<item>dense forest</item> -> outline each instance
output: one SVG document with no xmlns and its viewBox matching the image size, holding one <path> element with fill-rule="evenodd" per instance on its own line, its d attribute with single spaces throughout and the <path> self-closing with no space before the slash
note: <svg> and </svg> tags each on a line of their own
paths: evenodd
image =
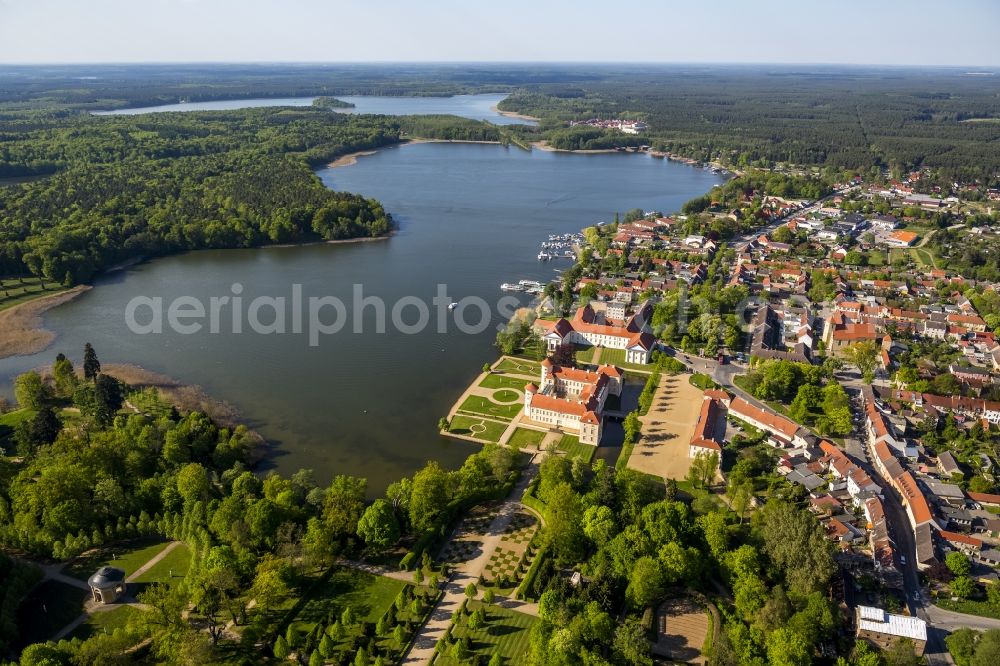
<svg viewBox="0 0 1000 666">
<path fill-rule="evenodd" d="M 919 167 L 934 167 L 953 177 L 978 178 L 993 182 L 1000 176 L 1000 83 L 990 77 L 975 77 L 952 71 L 885 70 L 818 68 L 812 73 L 792 69 L 716 68 L 697 70 L 675 67 L 576 83 L 562 82 L 523 86 L 500 104 L 502 109 L 542 118 L 542 131 L 549 130 L 562 141 L 585 137 L 591 147 L 606 143 L 592 128 L 569 131 L 562 129 L 568 121 L 592 118 L 642 119 L 651 126 L 640 142 L 659 149 L 703 160 L 719 160 L 734 167 L 769 166 L 779 163 L 832 166 L 851 169 L 887 168 L 901 170 Z M 619 145 L 634 145 L 638 139 L 612 131 L 603 134 L 617 137 Z"/>
</svg>

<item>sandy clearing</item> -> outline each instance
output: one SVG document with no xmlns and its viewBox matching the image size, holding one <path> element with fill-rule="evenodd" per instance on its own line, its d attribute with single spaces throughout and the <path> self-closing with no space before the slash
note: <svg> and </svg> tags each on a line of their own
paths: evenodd
<svg viewBox="0 0 1000 666">
<path fill-rule="evenodd" d="M 85 284 L 68 290 L 34 299 L 0 311 L 0 359 L 12 356 L 38 353 L 47 348 L 57 335 L 51 331 L 44 329 L 41 315 L 48 310 L 73 299 L 91 288 Z"/>
<path fill-rule="evenodd" d="M 652 406 L 648 414 L 640 418 L 642 425 L 642 437 L 633 450 L 628 462 L 628 467 L 660 477 L 666 477 L 680 480 L 686 478 L 690 465 L 688 453 L 690 441 L 696 426 L 703 399 L 703 392 L 689 383 L 689 373 L 673 376 L 663 376 L 661 384 L 655 392 Z"/>
</svg>

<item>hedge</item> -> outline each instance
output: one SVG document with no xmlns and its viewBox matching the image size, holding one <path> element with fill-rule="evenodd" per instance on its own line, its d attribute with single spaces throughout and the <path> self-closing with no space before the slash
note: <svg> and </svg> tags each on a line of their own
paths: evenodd
<svg viewBox="0 0 1000 666">
<path fill-rule="evenodd" d="M 548 555 L 549 548 L 547 544 L 542 546 L 536 554 L 524 578 L 514 594 L 515 598 L 520 599 L 528 599 L 527 594 L 533 585 L 541 565 Z"/>
</svg>

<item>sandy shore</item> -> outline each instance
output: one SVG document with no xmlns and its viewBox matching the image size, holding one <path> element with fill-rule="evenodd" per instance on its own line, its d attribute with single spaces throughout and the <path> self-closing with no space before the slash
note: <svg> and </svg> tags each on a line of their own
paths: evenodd
<svg viewBox="0 0 1000 666">
<path fill-rule="evenodd" d="M 540 122 L 539 118 L 513 112 L 500 110 L 496 104 L 491 107 L 492 111 L 506 117 L 507 117 L 536 122 Z"/>
<path fill-rule="evenodd" d="M 368 151 L 360 151 L 342 156 L 328 164 L 328 167 L 333 168 L 352 165 L 357 163 L 357 158 L 365 156 L 369 156 L 374 154 L 378 151 L 372 150 Z"/>
<path fill-rule="evenodd" d="M 598 154 L 619 152 L 618 150 L 613 148 L 605 149 L 581 150 L 569 150 L 554 148 L 545 141 L 537 141 L 529 144 L 534 148 L 548 152 L 559 152 L 581 154 Z"/>
<path fill-rule="evenodd" d="M 20 355 L 34 354 L 42 351 L 50 345 L 56 336 L 54 333 L 43 328 L 42 315 L 48 310 L 73 299 L 91 288 L 85 284 L 65 291 L 45 296 L 19 304 L 10 308 L 0 311 L 0 359 Z"/>
</svg>

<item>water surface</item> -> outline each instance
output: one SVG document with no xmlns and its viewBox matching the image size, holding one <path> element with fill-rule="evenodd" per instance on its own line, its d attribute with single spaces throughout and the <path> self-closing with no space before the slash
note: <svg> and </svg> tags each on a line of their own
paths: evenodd
<svg viewBox="0 0 1000 666">
<path fill-rule="evenodd" d="M 350 303 L 354 283 L 391 304 L 408 295 L 431 300 L 438 284 L 446 284 L 453 300 L 475 295 L 494 303 L 501 295 L 498 284 L 523 279 L 548 280 L 569 262 L 537 262 L 538 243 L 552 233 L 570 233 L 634 207 L 670 211 L 722 181 L 711 173 L 643 155 L 530 152 L 495 145 L 427 143 L 393 147 L 362 158 L 354 166 L 326 169 L 318 174 L 329 187 L 379 198 L 400 223 L 399 233 L 389 240 L 352 244 L 195 252 L 159 259 L 101 278 L 94 290 L 46 314 L 46 325 L 59 335 L 55 345 L 40 355 L 0 360 L 0 379 L 9 395 L 9 379 L 18 372 L 49 362 L 60 350 L 79 363 L 84 342 L 92 341 L 102 360 L 134 363 L 202 387 L 237 406 L 275 447 L 274 465 L 284 473 L 309 466 L 323 483 L 338 472 L 367 476 L 375 491 L 433 459 L 456 466 L 476 445 L 438 436 L 435 425 L 483 365 L 498 355 L 492 345 L 501 317 L 494 312 L 491 329 L 477 335 L 429 330 L 415 335 L 371 332 L 375 314 L 369 310 L 363 335 L 344 331 L 311 349 L 305 335 L 212 334 L 139 336 L 129 332 L 124 322 L 124 306 L 136 295 L 164 298 L 226 296 L 239 281 L 246 302 L 258 295 L 288 296 L 294 283 L 302 284 L 305 296 L 335 295 Z"/>
<path fill-rule="evenodd" d="M 485 120 L 498 125 L 515 124 L 536 124 L 533 122 L 505 116 L 493 109 L 507 94 L 458 95 L 449 97 L 396 97 L 374 96 L 337 96 L 337 98 L 355 104 L 354 108 L 332 109 L 337 112 L 361 114 L 406 115 L 447 114 L 478 120 Z M 290 106 L 295 107 L 310 106 L 317 97 L 293 97 L 289 98 L 266 98 L 177 103 L 146 107 L 128 108 L 94 112 L 98 115 L 133 115 L 149 113 L 186 111 L 213 111 L 260 107 Z"/>
</svg>

